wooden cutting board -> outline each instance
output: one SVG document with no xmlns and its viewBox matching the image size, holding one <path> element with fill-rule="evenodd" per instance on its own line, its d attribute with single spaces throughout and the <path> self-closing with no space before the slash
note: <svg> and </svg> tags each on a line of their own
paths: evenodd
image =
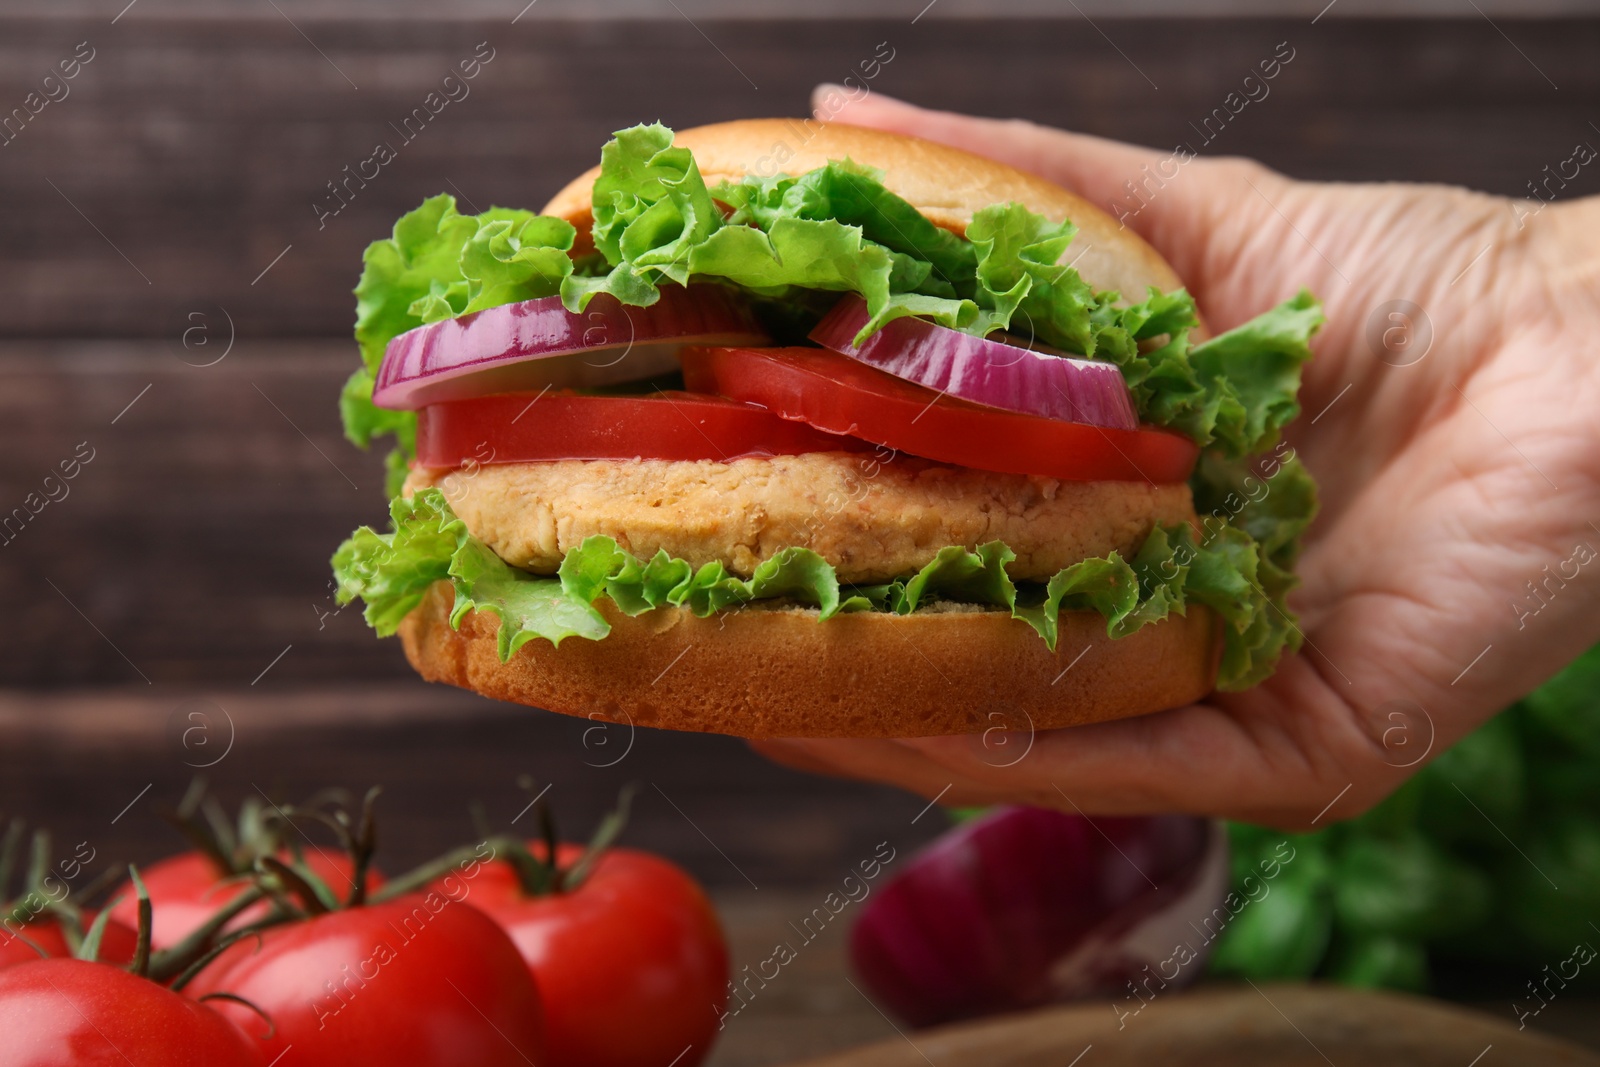
<svg viewBox="0 0 1600 1067">
<path fill-rule="evenodd" d="M 1146 1067 L 1434 1067 L 1553 1067 L 1557 1065 L 1600 1065 L 1600 1055 L 1482 1013 L 1419 997 L 1321 986 L 1268 984 L 1164 994 L 1149 1002 L 1140 1013 L 1120 1019 L 1107 1002 L 1058 1007 L 921 1031 L 794 1067 Z"/>
</svg>

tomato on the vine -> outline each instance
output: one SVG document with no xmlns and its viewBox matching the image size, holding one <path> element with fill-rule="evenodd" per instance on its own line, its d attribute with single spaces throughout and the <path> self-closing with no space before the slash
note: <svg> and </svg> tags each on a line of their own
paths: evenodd
<svg viewBox="0 0 1600 1067">
<path fill-rule="evenodd" d="M 70 959 L 39 960 L 0 970 L 0 1055 L 7 1067 L 211 1067 L 264 1067 L 260 1048 L 205 1003 L 199 1003 L 111 965 Z"/>
<path fill-rule="evenodd" d="M 82 842 L 72 857 L 52 864 L 50 835 L 42 829 L 34 829 L 24 876 L 13 895 L 12 874 L 20 868 L 26 827 L 21 819 L 13 819 L 0 837 L 0 968 L 51 958 L 76 956 L 79 943 L 100 913 L 75 906 L 69 885 L 94 858 L 94 849 Z M 133 923 L 126 924 L 106 918 L 95 957 L 100 962 L 126 964 L 134 958 L 137 940 Z"/>
<path fill-rule="evenodd" d="M 151 945 L 156 951 L 173 947 L 201 926 L 208 918 L 248 889 L 248 876 L 223 870 L 214 858 L 201 851 L 190 851 L 167 858 L 140 869 L 153 909 Z M 304 865 L 341 897 L 347 893 L 353 874 L 351 857 L 339 849 L 313 848 L 303 854 Z M 131 885 L 124 883 L 117 891 L 111 909 L 113 918 L 131 928 L 137 925 L 137 901 Z M 231 925 L 234 929 L 259 919 L 268 912 L 268 904 L 264 901 L 245 910 Z M 375 890 L 384 883 L 377 871 L 368 871 L 368 885 Z M 278 852 L 279 859 L 290 860 L 288 852 Z"/>
<path fill-rule="evenodd" d="M 602 850 L 576 886 L 531 894 L 516 869 L 503 859 L 486 865 L 471 883 L 471 901 L 504 928 L 521 952 L 540 989 L 546 1012 L 548 1067 L 692 1067 L 708 1054 L 727 1000 L 728 951 L 714 908 L 700 886 L 684 870 L 650 853 L 615 847 Z M 557 871 L 572 871 L 586 851 L 581 845 L 563 844 L 557 850 Z M 529 851 L 541 857 L 548 853 L 538 842 Z"/>
<path fill-rule="evenodd" d="M 184 989 L 191 997 L 223 992 L 248 1000 L 261 1014 L 235 1003 L 217 1001 L 217 1010 L 260 1044 L 268 1061 L 293 1046 L 295 1064 L 305 1067 L 345 1067 L 356 1062 L 427 1067 L 544 1067 L 540 997 L 519 952 L 499 926 L 471 905 L 438 892 L 408 894 L 382 903 L 357 905 L 276 926 L 236 942 L 202 970 Z"/>
<path fill-rule="evenodd" d="M 45 912 L 18 925 L 8 921 L 0 927 L 0 968 L 37 961 L 43 958 L 71 957 L 75 952 L 60 918 Z M 110 964 L 126 964 L 134 958 L 137 940 L 135 929 L 114 920 L 108 920 L 103 931 L 97 956 L 98 961 Z M 86 929 L 98 917 L 95 911 L 83 911 L 81 920 Z"/>
</svg>

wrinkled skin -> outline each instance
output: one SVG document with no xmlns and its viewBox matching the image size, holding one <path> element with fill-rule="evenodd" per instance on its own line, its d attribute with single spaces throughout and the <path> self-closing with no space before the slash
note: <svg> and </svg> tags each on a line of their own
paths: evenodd
<svg viewBox="0 0 1600 1067">
<path fill-rule="evenodd" d="M 1298 828 L 1354 816 L 1381 800 L 1417 768 L 1600 639 L 1600 560 L 1574 554 L 1580 543 L 1600 548 L 1600 197 L 1541 206 L 1441 185 L 1298 183 L 1247 159 L 1193 158 L 1139 207 L 1123 184 L 1158 169 L 1170 153 L 1035 126 L 927 111 L 872 93 L 841 109 L 819 88 L 819 119 L 877 127 L 953 144 L 1034 171 L 1082 194 L 1147 239 L 1183 276 L 1213 331 L 1227 330 L 1307 286 L 1324 300 L 1328 318 L 1306 371 L 1302 417 L 1286 434 L 1321 484 L 1322 508 L 1298 568 L 1304 586 L 1292 597 L 1307 643 L 1258 688 L 1137 719 L 1039 734 L 1022 760 L 1012 763 L 1029 738 L 997 734 L 898 741 L 819 740 L 757 743 L 759 751 L 794 767 L 895 783 L 949 803 L 1018 802 L 1095 813 L 1193 812 Z M 1421 316 L 1389 320 L 1380 307 L 1395 298 L 1413 301 L 1431 322 L 1432 340 L 1422 356 Z M 1533 599 L 1527 583 L 1546 583 L 1545 567 L 1570 579 Z"/>
</svg>

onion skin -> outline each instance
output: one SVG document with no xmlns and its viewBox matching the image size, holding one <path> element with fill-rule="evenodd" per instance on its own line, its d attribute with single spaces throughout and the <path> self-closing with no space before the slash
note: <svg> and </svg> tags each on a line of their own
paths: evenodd
<svg viewBox="0 0 1600 1067">
<path fill-rule="evenodd" d="M 408 411 L 441 401 L 548 387 L 585 388 L 645 379 L 677 370 L 677 348 L 684 344 L 765 344 L 769 339 L 749 308 L 734 292 L 717 285 L 662 286 L 658 302 L 646 307 L 626 307 L 608 294 L 597 294 L 582 314 L 568 312 L 556 296 L 509 304 L 421 326 L 400 334 L 390 341 L 375 379 L 373 401 L 379 407 Z"/>
<path fill-rule="evenodd" d="M 1139 419 L 1122 373 L 1114 364 L 1029 349 L 969 334 L 914 317 L 893 319 L 856 346 L 853 339 L 870 318 L 865 300 L 853 295 L 839 300 L 808 337 L 821 346 L 917 384 L 975 403 L 1035 416 L 1118 429 L 1136 429 Z"/>
<path fill-rule="evenodd" d="M 865 907 L 851 935 L 851 960 L 858 975 L 885 1008 L 918 1027 L 1097 994 L 1121 995 L 1145 967 L 1167 958 L 1180 940 L 1187 940 L 1195 955 L 1165 986 L 1179 986 L 1199 977 L 1210 944 L 1191 929 L 1221 901 L 1227 888 L 1226 835 L 1206 820 L 1184 816 L 1090 818 L 1037 808 L 1005 807 L 952 830 L 916 855 Z"/>
</svg>

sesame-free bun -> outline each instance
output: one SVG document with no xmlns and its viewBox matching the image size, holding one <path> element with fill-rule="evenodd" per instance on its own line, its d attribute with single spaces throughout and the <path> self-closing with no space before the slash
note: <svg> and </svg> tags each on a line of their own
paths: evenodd
<svg viewBox="0 0 1600 1067">
<path fill-rule="evenodd" d="M 613 628 L 602 641 L 568 638 L 558 647 L 535 639 L 502 663 L 497 652 L 498 617 L 470 611 L 457 631 L 448 623 L 454 594 L 448 581 L 438 581 L 399 628 L 407 659 L 424 678 L 477 691 L 488 697 L 601 721 L 756 738 L 797 737 L 881 738 L 1050 729 L 1142 714 L 1193 703 L 1211 690 L 1220 653 L 1220 622 L 1199 605 L 1113 641 L 1097 612 L 1062 612 L 1057 649 L 1053 653 L 1028 625 L 999 610 L 922 610 L 908 616 L 863 611 L 819 621 L 814 610 L 754 606 L 701 618 L 674 606 L 629 618 L 602 599 L 597 605 Z"/>
<path fill-rule="evenodd" d="M 701 618 L 674 606 L 626 617 L 603 597 L 596 605 L 613 627 L 603 640 L 530 641 L 502 663 L 497 650 L 498 617 L 473 611 L 451 628 L 451 583 L 440 580 L 399 628 L 407 657 L 424 678 L 478 691 L 489 697 L 597 720 L 750 737 L 901 737 L 1058 728 L 1160 711 L 1199 700 L 1214 686 L 1221 647 L 1221 622 L 1201 605 L 1113 641 L 1098 612 L 1063 612 L 1056 651 L 1007 611 L 938 602 L 908 615 L 864 611 L 819 621 L 816 610 L 759 602 Z M 1149 286 L 1168 292 L 1182 285 L 1172 268 L 1144 242 L 1087 201 L 1039 177 L 952 147 L 844 124 L 775 119 L 732 122 L 680 131 L 675 143 L 691 150 L 708 185 L 748 175 L 796 174 L 845 158 L 881 170 L 885 184 L 936 224 L 962 234 L 975 212 L 995 203 L 1017 202 L 1054 220 L 1070 219 L 1080 230 L 1065 257 L 1093 287 L 1140 300 Z M 591 532 L 577 520 L 604 512 L 613 524 L 603 531 L 634 548 L 651 543 L 649 524 L 616 507 L 557 506 L 543 468 L 537 489 L 517 470 L 477 479 L 455 495 L 473 532 L 500 552 L 531 529 L 555 543 Z M 998 498 L 983 505 L 981 531 L 924 530 L 933 512 L 946 525 L 963 521 L 962 509 L 906 497 L 900 512 L 875 521 L 864 503 L 837 530 L 882 551 L 888 535 L 910 522 L 926 535 L 916 542 L 916 567 L 953 539 L 989 540 L 1004 523 L 1034 522 L 1036 508 L 1007 475 L 992 476 Z M 735 504 L 762 486 L 723 485 L 708 508 L 693 512 L 665 491 L 677 483 L 667 470 L 645 499 L 648 521 L 684 525 L 667 533 L 751 540 L 752 516 L 764 520 L 789 505 L 782 500 L 755 499 L 744 509 Z M 543 210 L 571 221 L 587 240 L 595 170 L 570 182 Z M 1153 523 L 1189 517 L 1186 491 L 1174 516 L 1140 485 L 1115 497 L 1145 496 L 1148 513 L 1123 517 L 1144 535 Z M 502 483 L 511 486 L 498 520 L 473 503 Z M 588 493 L 609 490 L 598 464 L 577 479 Z M 794 506 L 812 511 L 826 495 L 796 485 Z M 843 571 L 864 567 L 871 554 L 853 549 L 834 561 Z M 512 550 L 513 562 L 550 563 Z M 673 553 L 693 555 L 693 547 L 673 542 Z M 1068 515 L 1063 531 L 1085 525 Z"/>
<path fill-rule="evenodd" d="M 960 149 L 904 135 L 833 122 L 796 119 L 750 119 L 677 130 L 674 144 L 691 150 L 708 186 L 750 175 L 799 174 L 845 158 L 881 170 L 885 187 L 910 202 L 933 223 L 961 235 L 977 210 L 999 203 L 1016 202 L 1053 220 L 1069 219 L 1080 228 L 1065 256 L 1092 287 L 1120 291 L 1126 299 L 1141 300 L 1150 285 L 1166 292 L 1183 286 L 1172 267 L 1140 237 L 1087 200 L 1043 178 Z M 543 213 L 564 217 L 586 235 L 592 222 L 592 189 L 598 166 L 573 180 L 544 207 Z"/>
</svg>

